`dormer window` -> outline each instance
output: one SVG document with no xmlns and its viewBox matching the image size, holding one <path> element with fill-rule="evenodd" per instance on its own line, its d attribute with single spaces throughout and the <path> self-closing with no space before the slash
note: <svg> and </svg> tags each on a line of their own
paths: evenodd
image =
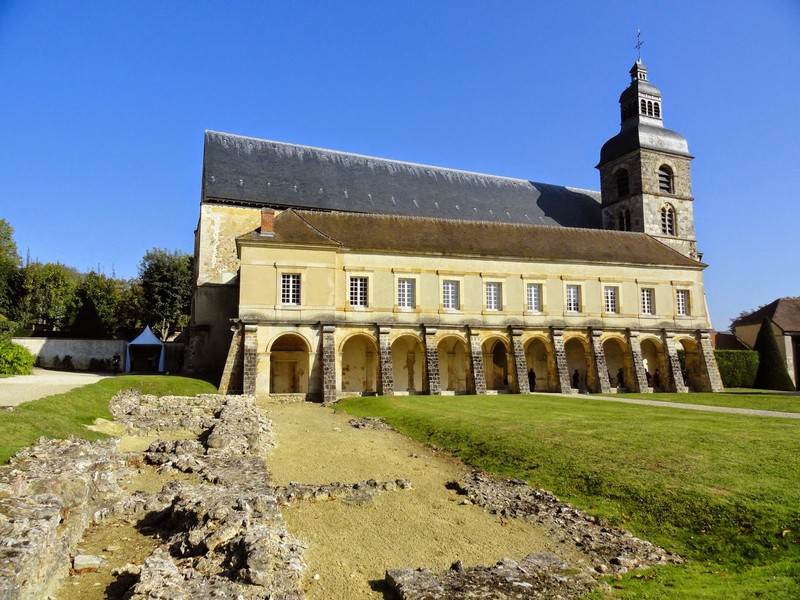
<svg viewBox="0 0 800 600">
<path fill-rule="evenodd" d="M 672 170 L 666 165 L 662 165 L 658 171 L 659 191 L 667 193 L 674 193 L 673 178 Z"/>
</svg>

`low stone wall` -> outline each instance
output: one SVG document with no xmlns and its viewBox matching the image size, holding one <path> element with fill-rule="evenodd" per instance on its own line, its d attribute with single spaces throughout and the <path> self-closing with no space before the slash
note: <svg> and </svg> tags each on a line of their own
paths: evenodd
<svg viewBox="0 0 800 600">
<path fill-rule="evenodd" d="M 92 359 L 99 361 L 110 361 L 116 352 L 121 358 L 121 368 L 124 372 L 127 341 L 121 340 L 101 340 L 58 338 L 45 338 L 33 337 L 31 338 L 13 338 L 13 342 L 26 348 L 35 356 L 37 365 L 46 368 L 67 368 L 77 370 L 92 370 L 91 363 Z M 65 365 L 65 356 L 69 358 Z"/>
</svg>

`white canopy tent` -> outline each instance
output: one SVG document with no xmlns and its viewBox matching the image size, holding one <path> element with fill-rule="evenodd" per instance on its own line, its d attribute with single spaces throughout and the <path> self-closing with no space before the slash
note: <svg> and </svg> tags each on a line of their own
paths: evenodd
<svg viewBox="0 0 800 600">
<path fill-rule="evenodd" d="M 165 348 L 164 343 L 159 340 L 147 325 L 142 333 L 132 341 L 128 343 L 126 351 L 126 364 L 125 373 L 131 372 L 131 365 L 130 346 L 141 346 L 160 347 L 158 363 L 158 372 L 164 372 L 165 368 Z"/>
</svg>

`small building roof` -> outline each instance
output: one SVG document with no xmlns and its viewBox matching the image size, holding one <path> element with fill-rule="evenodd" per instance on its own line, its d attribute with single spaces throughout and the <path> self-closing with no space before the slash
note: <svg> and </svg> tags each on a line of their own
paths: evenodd
<svg viewBox="0 0 800 600">
<path fill-rule="evenodd" d="M 623 264 L 674 266 L 690 268 L 705 268 L 705 264 L 688 258 L 646 234 L 593 229 L 574 228 L 389 215 L 312 211 L 290 209 L 277 214 L 274 220 L 274 236 L 262 235 L 255 231 L 239 238 L 244 240 L 289 244 L 327 245 L 369 252 L 380 252 L 501 257 L 514 259 L 618 263 Z"/>
<path fill-rule="evenodd" d="M 601 228 L 602 222 L 599 192 L 392 160 L 247 137 L 206 130 L 205 137 L 202 202 L 217 202 L 283 208 L 315 209 L 425 217 L 594 228 Z"/>
<path fill-rule="evenodd" d="M 782 297 L 748 314 L 739 317 L 732 322 L 732 327 L 735 328 L 741 326 L 760 324 L 764 318 L 768 318 L 786 334 L 800 334 L 800 297 Z"/>
</svg>

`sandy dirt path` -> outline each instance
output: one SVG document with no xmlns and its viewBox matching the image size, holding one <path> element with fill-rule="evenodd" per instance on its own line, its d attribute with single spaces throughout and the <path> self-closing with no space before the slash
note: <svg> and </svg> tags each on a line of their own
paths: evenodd
<svg viewBox="0 0 800 600">
<path fill-rule="evenodd" d="M 0 406 L 16 406 L 25 402 L 56 394 L 63 393 L 79 387 L 95 383 L 107 376 L 86 372 L 54 371 L 38 368 L 34 368 L 32 375 L 22 375 L 4 378 L 0 378 Z"/>
<path fill-rule="evenodd" d="M 278 446 L 266 456 L 275 485 L 283 485 L 293 481 L 307 483 L 353 482 L 370 479 L 383 480 L 410 479 L 414 489 L 383 493 L 366 505 L 358 506 L 339 501 L 296 503 L 282 510 L 290 533 L 307 543 L 305 588 L 309 599 L 351 599 L 384 597 L 383 580 L 387 569 L 403 567 L 447 568 L 458 559 L 466 565 L 491 565 L 504 557 L 519 559 L 533 552 L 548 552 L 574 563 L 583 557 L 549 539 L 542 529 L 530 523 L 504 520 L 475 506 L 462 504 L 464 498 L 445 488 L 446 483 L 462 476 L 467 470 L 463 464 L 444 453 L 436 452 L 393 431 L 356 429 L 348 424 L 349 417 L 317 404 L 270 405 L 265 412 L 274 423 Z"/>
</svg>

